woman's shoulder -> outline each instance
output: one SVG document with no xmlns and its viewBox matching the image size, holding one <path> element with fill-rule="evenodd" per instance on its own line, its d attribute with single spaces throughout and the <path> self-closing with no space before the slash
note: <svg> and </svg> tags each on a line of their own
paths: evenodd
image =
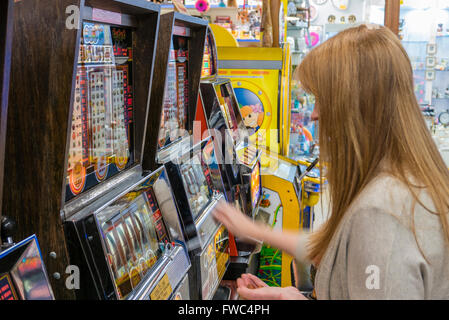
<svg viewBox="0 0 449 320">
<path fill-rule="evenodd" d="M 359 197 L 355 200 L 348 213 L 346 224 L 346 230 L 354 229 L 354 226 L 393 223 L 398 222 L 403 231 L 401 234 L 408 237 L 412 236 L 418 244 L 425 256 L 431 260 L 441 256 L 442 249 L 445 248 L 444 232 L 441 224 L 439 215 L 435 214 L 435 207 L 429 194 L 425 188 L 409 187 L 401 179 L 389 174 L 381 174 L 372 181 L 362 192 Z M 381 233 L 387 232 L 388 228 L 382 228 L 377 231 Z M 353 230 L 353 232 L 359 233 L 363 233 L 363 230 Z M 361 221 L 365 223 L 356 223 Z"/>
<path fill-rule="evenodd" d="M 354 212 L 357 211 L 362 211 L 369 208 L 376 209 L 380 212 L 388 213 L 393 215 L 398 218 L 408 220 L 413 216 L 412 213 L 420 215 L 429 215 L 429 218 L 438 218 L 438 216 L 432 213 L 436 211 L 431 198 L 425 188 L 416 187 L 417 183 L 412 180 L 410 181 L 414 186 L 407 185 L 404 181 L 393 175 L 388 173 L 380 173 L 366 186 L 352 204 L 349 210 Z"/>
</svg>

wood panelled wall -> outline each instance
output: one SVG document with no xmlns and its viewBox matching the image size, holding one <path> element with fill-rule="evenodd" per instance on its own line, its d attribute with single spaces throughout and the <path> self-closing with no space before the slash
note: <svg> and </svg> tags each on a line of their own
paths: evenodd
<svg viewBox="0 0 449 320">
<path fill-rule="evenodd" d="M 2 200 L 4 177 L 4 156 L 6 132 L 9 88 L 10 76 L 11 48 L 12 39 L 13 5 L 13 0 L 0 1 L 0 82 L 0 223 L 2 219 Z M 1 231 L 0 229 L 0 246 L 1 244 Z"/>
</svg>

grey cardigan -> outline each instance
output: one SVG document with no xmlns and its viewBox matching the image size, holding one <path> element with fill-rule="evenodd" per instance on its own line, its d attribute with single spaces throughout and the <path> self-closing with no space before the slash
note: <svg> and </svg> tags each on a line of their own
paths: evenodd
<svg viewBox="0 0 449 320">
<path fill-rule="evenodd" d="M 338 227 L 319 265 L 315 280 L 317 299 L 449 299 L 449 259 L 448 248 L 444 241 L 442 228 L 438 216 L 431 213 L 417 202 L 414 209 L 414 221 L 412 213 L 413 197 L 408 188 L 397 179 L 387 174 L 382 173 L 365 188 L 350 207 Z M 300 242 L 296 258 L 303 261 L 306 249 L 307 235 Z M 425 207 L 434 210 L 433 203 L 425 192 L 421 192 L 419 196 Z M 413 220 L 415 233 L 413 231 Z"/>
</svg>

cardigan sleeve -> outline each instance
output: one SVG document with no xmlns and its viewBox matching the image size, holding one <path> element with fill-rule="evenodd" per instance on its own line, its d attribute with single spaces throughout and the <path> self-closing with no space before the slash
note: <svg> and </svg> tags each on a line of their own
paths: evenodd
<svg viewBox="0 0 449 320">
<path fill-rule="evenodd" d="M 307 257 L 308 251 L 308 243 L 310 235 L 310 233 L 305 231 L 301 232 L 296 248 L 295 257 L 295 259 L 299 262 L 306 263 L 310 263 L 310 262 Z"/>
<path fill-rule="evenodd" d="M 407 227 L 396 217 L 379 209 L 371 208 L 354 214 L 351 220 L 346 246 L 347 264 L 347 291 L 350 299 L 425 299 L 429 268 L 419 249 L 414 235 L 411 229 Z"/>
</svg>

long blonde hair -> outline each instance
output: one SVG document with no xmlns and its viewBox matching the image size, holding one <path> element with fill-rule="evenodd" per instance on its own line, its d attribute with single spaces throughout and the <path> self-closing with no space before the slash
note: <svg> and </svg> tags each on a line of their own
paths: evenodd
<svg viewBox="0 0 449 320">
<path fill-rule="evenodd" d="M 386 162 L 396 177 L 406 184 L 419 203 L 416 187 L 411 180 L 419 182 L 419 187 L 425 188 L 432 199 L 441 222 L 446 239 L 449 243 L 449 230 L 447 216 L 449 209 L 449 172 L 431 136 L 419 107 L 414 93 L 413 72 L 409 58 L 400 41 L 388 28 L 377 26 L 361 25 L 343 31 L 311 51 L 296 70 L 294 77 L 300 81 L 305 90 L 313 94 L 319 107 L 319 137 L 321 157 L 327 164 L 326 177 L 329 183 L 331 215 L 327 222 L 312 237 L 310 244 L 309 258 L 315 262 L 321 259 L 339 224 L 352 202 L 379 171 L 380 162 Z"/>
</svg>

